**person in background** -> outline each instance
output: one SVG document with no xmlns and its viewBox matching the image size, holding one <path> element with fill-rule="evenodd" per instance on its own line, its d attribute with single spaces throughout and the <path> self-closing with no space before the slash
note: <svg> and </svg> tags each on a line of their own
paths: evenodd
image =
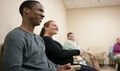
<svg viewBox="0 0 120 71">
<path fill-rule="evenodd" d="M 41 3 L 37 1 L 33 0 L 27 0 L 22 3 L 19 8 L 19 11 L 22 17 L 22 24 L 18 27 L 13 30 L 7 34 L 7 35 L 4 42 L 4 49 L 2 57 L 2 70 L 0 71 L 73 71 L 73 68 L 69 66 L 71 65 L 69 64 L 68 64 L 60 66 L 55 64 L 48 59 L 45 53 L 45 45 L 43 39 L 39 36 L 34 33 L 33 33 L 35 26 L 39 26 L 42 21 L 44 17 L 44 9 Z"/>
<path fill-rule="evenodd" d="M 93 67 L 100 71 L 100 67 L 97 60 L 96 59 L 92 59 L 92 60 L 90 59 L 90 55 L 91 57 L 90 52 L 93 56 L 94 54 L 90 51 L 88 51 L 78 46 L 77 41 L 75 38 L 73 33 L 71 32 L 70 31 L 67 35 L 67 39 L 64 44 L 63 46 L 65 50 L 66 49 L 69 50 L 78 49 L 82 52 L 84 53 L 84 61 L 83 59 L 82 64 L 84 64 L 86 60 L 88 66 L 89 64 L 90 66 L 91 61 L 92 62 Z M 80 58 L 82 58 L 81 56 Z M 86 55 L 86 53 L 87 53 L 87 54 Z"/>
<path fill-rule="evenodd" d="M 113 52 L 115 56 L 120 57 L 120 38 L 118 38 L 117 37 L 116 42 L 114 45 Z"/>
<path fill-rule="evenodd" d="M 118 38 L 117 37 L 116 42 L 114 45 L 113 52 L 116 57 L 117 57 L 118 61 L 118 71 L 120 71 L 120 38 Z"/>
<path fill-rule="evenodd" d="M 80 56 L 84 55 L 80 53 L 83 53 L 79 51 L 81 50 L 76 49 L 72 50 L 67 50 L 63 49 L 63 46 L 57 41 L 53 39 L 53 37 L 56 33 L 57 35 L 58 29 L 58 27 L 56 23 L 54 22 L 56 21 L 51 20 L 47 21 L 44 25 L 44 26 L 41 31 L 40 34 L 41 38 L 42 36 L 45 43 L 46 49 L 46 51 L 45 51 L 48 58 L 49 59 L 56 64 L 60 64 L 71 63 L 73 66 L 73 56 L 78 55 L 82 55 Z M 81 65 L 81 69 L 79 70 L 76 71 L 97 71 L 97 70 L 91 67 L 80 64 Z M 71 60 L 72 58 L 72 62 Z"/>
<path fill-rule="evenodd" d="M 73 33 L 71 32 L 70 31 L 67 35 L 67 39 L 63 46 L 65 50 L 66 49 L 70 50 L 73 49 L 79 49 L 80 51 L 80 47 L 79 47 L 76 39 L 75 38 Z"/>
<path fill-rule="evenodd" d="M 83 50 L 81 49 L 82 48 L 78 46 L 78 43 L 74 36 L 75 35 L 71 32 L 70 31 L 67 35 L 67 39 L 64 44 L 64 46 L 63 44 L 64 49 L 69 50 L 78 49 L 79 50 Z M 79 58 L 79 59 L 83 60 L 79 63 L 82 64 L 86 65 L 86 61 L 84 60 L 83 59 L 80 55 Z M 84 51 L 80 51 L 82 52 Z M 84 56 L 83 55 L 83 57 L 84 57 Z"/>
<path fill-rule="evenodd" d="M 70 31 L 67 35 L 67 39 L 64 44 L 64 46 L 63 44 L 64 49 L 70 50 L 75 49 L 81 50 L 79 51 L 90 54 L 90 52 L 93 56 L 94 55 L 91 51 L 83 49 L 82 47 L 78 46 L 78 43 L 74 36 L 75 35 L 71 32 Z"/>
<path fill-rule="evenodd" d="M 73 33 L 71 32 L 70 31 L 67 35 L 67 39 L 64 44 L 63 46 L 65 50 L 66 49 L 70 50 L 73 49 L 79 49 L 79 51 L 81 47 L 79 47 L 76 39 L 75 38 Z"/>
</svg>

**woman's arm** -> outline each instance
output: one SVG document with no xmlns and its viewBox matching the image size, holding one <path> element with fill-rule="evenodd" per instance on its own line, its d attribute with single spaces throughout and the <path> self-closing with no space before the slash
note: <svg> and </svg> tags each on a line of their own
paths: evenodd
<svg viewBox="0 0 120 71">
<path fill-rule="evenodd" d="M 78 55 L 80 55 L 80 51 L 78 50 L 64 50 L 62 46 L 59 42 L 57 43 L 58 42 L 54 43 L 56 42 L 51 38 L 46 36 L 44 38 L 43 36 L 44 43 L 45 41 L 46 51 L 47 51 L 53 54 L 53 56 L 60 57 L 68 57 Z"/>
</svg>

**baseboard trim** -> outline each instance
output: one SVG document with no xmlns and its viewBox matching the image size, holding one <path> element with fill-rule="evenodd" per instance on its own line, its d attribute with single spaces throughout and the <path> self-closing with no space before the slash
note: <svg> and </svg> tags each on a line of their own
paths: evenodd
<svg viewBox="0 0 120 71">
<path fill-rule="evenodd" d="M 101 66 L 114 66 L 116 64 L 98 64 Z"/>
</svg>

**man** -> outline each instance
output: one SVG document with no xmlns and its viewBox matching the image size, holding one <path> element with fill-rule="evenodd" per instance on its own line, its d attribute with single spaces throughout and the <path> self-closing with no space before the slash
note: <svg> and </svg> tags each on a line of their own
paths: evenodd
<svg viewBox="0 0 120 71">
<path fill-rule="evenodd" d="M 45 52 L 45 46 L 42 38 L 37 35 L 33 33 L 35 26 L 39 26 L 42 21 L 44 17 L 44 9 L 41 3 L 37 1 L 31 0 L 27 0 L 29 1 L 24 1 L 20 6 L 19 11 L 22 17 L 22 22 L 21 26 L 16 28 L 10 32 L 8 34 L 5 39 L 4 44 L 4 48 L 2 60 L 2 71 L 73 71 L 73 70 L 70 66 L 70 64 L 68 64 L 61 66 L 56 65 L 47 59 Z"/>
<path fill-rule="evenodd" d="M 120 57 L 120 38 L 117 38 L 116 41 L 115 45 L 114 43 L 114 47 L 113 51 L 115 56 Z"/>
<path fill-rule="evenodd" d="M 80 48 L 77 44 L 77 42 L 75 38 L 73 33 L 71 32 L 70 31 L 67 35 L 67 39 L 63 46 L 65 50 L 66 49 L 70 50 L 73 49 L 79 49 L 80 51 Z"/>
<path fill-rule="evenodd" d="M 78 46 L 77 40 L 75 38 L 73 33 L 71 32 L 70 31 L 67 35 L 67 39 L 63 46 L 65 50 L 66 49 L 70 50 L 74 49 L 77 49 L 81 51 L 82 52 L 89 53 L 87 54 L 93 55 L 93 53 L 82 48 Z"/>
<path fill-rule="evenodd" d="M 67 35 L 67 39 L 63 46 L 64 48 L 65 49 L 70 50 L 77 49 L 82 51 L 80 52 L 83 52 L 77 44 L 77 40 L 75 38 L 73 33 L 71 32 L 70 31 Z M 79 63 L 82 64 L 86 65 L 86 61 L 81 58 L 83 57 L 79 56 L 79 59 L 83 60 Z"/>
<path fill-rule="evenodd" d="M 88 54 L 85 54 L 85 60 L 89 66 L 92 61 L 92 63 L 93 67 L 98 71 L 100 71 L 100 67 L 97 60 L 96 59 L 92 59 L 91 61 L 91 57 L 95 55 L 90 51 L 87 51 L 83 49 L 77 45 L 76 40 L 73 33 L 71 32 L 70 31 L 67 35 L 67 39 L 63 46 L 65 50 L 66 49 L 70 50 L 75 49 L 79 49 L 81 52 L 86 53 Z M 82 64 L 85 64 L 83 60 Z"/>
<path fill-rule="evenodd" d="M 120 71 L 120 38 L 117 38 L 116 40 L 116 44 L 115 42 L 113 52 L 116 57 L 118 60 L 118 69 L 116 70 Z"/>
</svg>

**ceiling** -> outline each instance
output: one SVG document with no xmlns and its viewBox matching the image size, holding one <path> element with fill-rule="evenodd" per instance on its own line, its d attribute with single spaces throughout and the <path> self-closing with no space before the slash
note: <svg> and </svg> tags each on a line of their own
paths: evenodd
<svg viewBox="0 0 120 71">
<path fill-rule="evenodd" d="M 63 0 L 64 3 L 66 8 L 69 9 L 80 8 L 84 8 L 97 7 L 103 7 L 107 6 L 120 5 L 120 0 Z"/>
</svg>

